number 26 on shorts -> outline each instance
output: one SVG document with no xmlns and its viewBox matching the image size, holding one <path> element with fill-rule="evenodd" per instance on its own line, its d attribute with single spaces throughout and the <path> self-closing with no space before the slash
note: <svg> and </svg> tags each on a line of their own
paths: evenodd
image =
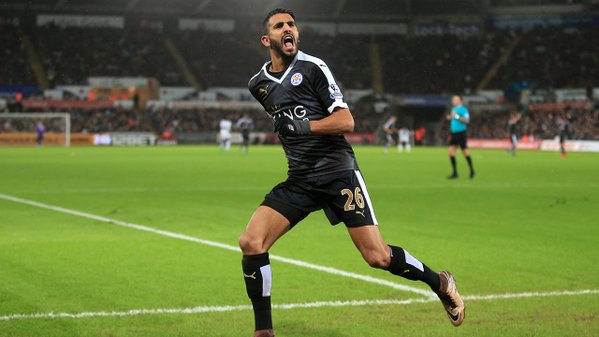
<svg viewBox="0 0 599 337">
<path fill-rule="evenodd" d="M 350 211 L 355 210 L 357 204 L 359 209 L 363 209 L 365 205 L 364 199 L 361 191 L 360 187 L 356 187 L 352 193 L 352 190 L 347 188 L 341 190 L 341 194 L 347 197 L 344 207 L 344 211 Z"/>
</svg>

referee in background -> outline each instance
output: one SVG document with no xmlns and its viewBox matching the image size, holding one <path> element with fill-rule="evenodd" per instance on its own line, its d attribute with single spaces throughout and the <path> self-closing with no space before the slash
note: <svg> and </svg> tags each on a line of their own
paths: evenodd
<svg viewBox="0 0 599 337">
<path fill-rule="evenodd" d="M 473 167 L 472 160 L 467 150 L 467 130 L 470 120 L 469 110 L 463 105 L 463 101 L 461 95 L 454 95 L 452 98 L 452 103 L 453 107 L 450 114 L 446 117 L 450 122 L 450 131 L 451 133 L 449 141 L 449 155 L 452 168 L 452 173 L 447 179 L 454 179 L 458 178 L 455 155 L 456 147 L 459 146 L 463 154 L 466 159 L 470 169 L 470 177 L 471 179 L 475 177 L 475 172 Z"/>
</svg>

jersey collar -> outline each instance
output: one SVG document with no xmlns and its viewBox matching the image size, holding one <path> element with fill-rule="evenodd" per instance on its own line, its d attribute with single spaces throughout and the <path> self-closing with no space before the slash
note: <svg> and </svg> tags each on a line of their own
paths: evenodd
<svg viewBox="0 0 599 337">
<path fill-rule="evenodd" d="M 279 84 L 281 84 L 286 77 L 287 77 L 289 73 L 296 63 L 300 54 L 304 54 L 302 53 L 304 52 L 298 51 L 292 62 L 284 73 L 281 77 L 282 78 L 278 79 L 270 74 L 267 69 L 268 67 L 272 62 L 273 61 L 268 61 L 263 65 L 262 70 L 266 77 L 275 82 Z"/>
</svg>

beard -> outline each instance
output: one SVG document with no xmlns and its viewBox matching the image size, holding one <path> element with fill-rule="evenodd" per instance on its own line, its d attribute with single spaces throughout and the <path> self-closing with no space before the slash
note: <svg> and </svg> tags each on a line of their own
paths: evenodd
<svg viewBox="0 0 599 337">
<path fill-rule="evenodd" d="M 284 50 L 283 46 L 280 41 L 271 38 L 270 43 L 270 49 L 272 50 L 280 56 L 285 60 L 290 61 L 295 57 L 298 52 L 298 47 L 299 39 L 295 41 L 295 46 L 294 51 L 289 53 Z"/>
</svg>

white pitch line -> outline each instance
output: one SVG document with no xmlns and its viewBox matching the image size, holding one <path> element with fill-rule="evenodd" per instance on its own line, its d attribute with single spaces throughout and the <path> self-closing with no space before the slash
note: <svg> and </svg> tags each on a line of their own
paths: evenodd
<svg viewBox="0 0 599 337">
<path fill-rule="evenodd" d="M 250 305 L 239 305 L 235 306 L 201 306 L 189 308 L 159 309 L 139 309 L 123 311 L 112 311 L 69 313 L 53 313 L 13 314 L 12 315 L 0 316 L 0 321 L 20 320 L 29 319 L 46 319 L 69 318 L 77 319 L 81 318 L 102 317 L 117 317 L 162 314 L 190 314 L 222 312 L 243 311 L 248 311 L 253 309 Z M 354 307 L 372 305 L 407 305 L 417 303 L 427 303 L 439 301 L 437 299 L 429 298 L 427 299 L 417 298 L 401 300 L 390 300 L 386 299 L 374 300 L 330 301 L 309 302 L 305 303 L 275 304 L 271 307 L 276 310 L 286 310 L 302 308 L 345 307 Z M 599 290 L 580 290 L 578 291 L 544 292 L 533 292 L 487 295 L 477 295 L 463 296 L 464 300 L 471 301 L 544 297 L 572 296 L 594 294 L 599 294 Z"/>
<path fill-rule="evenodd" d="M 240 252 L 239 247 L 177 233 L 126 222 L 101 216 L 46 204 L 2 194 L 0 194 L 0 199 L 3 199 L 32 206 L 81 217 L 143 231 L 178 239 L 189 241 L 236 252 Z M 336 268 L 319 265 L 299 260 L 292 259 L 276 255 L 270 255 L 270 259 L 335 275 L 337 275 L 386 286 L 400 290 L 415 293 L 429 297 L 435 296 L 432 291 L 426 290 L 397 283 L 365 275 L 358 274 L 341 270 Z"/>
<path fill-rule="evenodd" d="M 506 294 L 484 295 L 477 295 L 463 296 L 463 300 L 486 300 L 507 299 L 524 298 L 545 297 L 568 296 L 584 295 L 593 294 L 599 294 L 599 290 L 595 289 L 586 289 L 588 290 L 567 291 L 545 292 L 530 292 L 516 293 Z"/>
<path fill-rule="evenodd" d="M 264 190 L 268 187 L 256 185 L 240 185 L 236 186 L 208 186 L 186 187 L 135 187 L 113 188 L 76 188 L 62 189 L 38 191 L 34 190 L 19 190 L 19 193 L 32 194 L 38 194 L 42 195 L 49 194 L 69 194 L 92 193 L 104 193 L 108 194 L 115 193 L 137 193 L 160 192 L 198 192 L 221 191 L 237 191 Z"/>
</svg>

